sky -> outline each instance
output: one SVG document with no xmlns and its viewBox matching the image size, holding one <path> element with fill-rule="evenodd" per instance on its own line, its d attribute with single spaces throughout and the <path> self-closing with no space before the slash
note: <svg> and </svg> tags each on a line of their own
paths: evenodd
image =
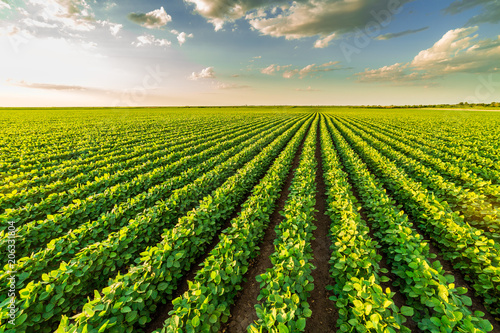
<svg viewBox="0 0 500 333">
<path fill-rule="evenodd" d="M 0 0 L 0 107 L 101 106 L 266 105 L 393 105 L 459 103 L 489 103 L 500 100 L 500 0 L 300 0 L 294 1 L 264 0 L 24 0 Z"/>
</svg>

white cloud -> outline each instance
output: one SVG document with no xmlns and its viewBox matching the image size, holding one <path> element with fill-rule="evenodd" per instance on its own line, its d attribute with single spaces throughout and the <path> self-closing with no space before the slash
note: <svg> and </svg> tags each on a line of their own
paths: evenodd
<svg viewBox="0 0 500 333">
<path fill-rule="evenodd" d="M 190 80 L 207 79 L 211 79 L 216 77 L 215 75 L 214 68 L 212 67 L 208 67 L 200 71 L 199 73 L 193 72 L 189 78 Z"/>
<path fill-rule="evenodd" d="M 270 75 L 274 74 L 277 69 L 276 70 L 276 65 L 274 64 L 272 64 L 267 67 L 261 70 L 261 73 L 264 74 Z"/>
<path fill-rule="evenodd" d="M 28 0 L 28 3 L 39 9 L 36 13 L 31 13 L 39 17 L 48 24 L 59 23 L 65 28 L 77 31 L 90 31 L 95 29 L 94 21 L 94 14 L 90 5 L 84 0 Z"/>
<path fill-rule="evenodd" d="M 137 38 L 137 42 L 135 42 L 131 43 L 137 47 L 146 46 L 150 45 L 153 46 L 164 46 L 166 47 L 171 45 L 171 42 L 165 39 L 158 39 L 153 36 L 153 35 L 149 34 L 145 34 L 138 37 Z"/>
<path fill-rule="evenodd" d="M 336 37 L 336 33 L 334 33 L 332 34 L 327 36 L 323 38 L 318 39 L 315 43 L 314 46 L 316 48 L 324 48 L 328 46 L 330 41 L 331 41 Z"/>
<path fill-rule="evenodd" d="M 341 69 L 341 66 L 336 66 L 340 63 L 337 61 L 332 61 L 320 65 L 312 64 L 308 65 L 302 68 L 289 69 L 291 65 L 284 66 L 280 66 L 273 64 L 261 70 L 261 73 L 269 75 L 272 75 L 278 72 L 283 71 L 282 76 L 287 79 L 290 79 L 297 76 L 301 79 L 310 76 L 312 77 L 322 72 L 328 72 Z"/>
<path fill-rule="evenodd" d="M 275 64 L 272 64 L 267 67 L 263 69 L 261 69 L 261 73 L 263 74 L 272 75 L 276 72 L 278 72 L 286 69 L 287 68 L 291 67 L 291 65 L 280 66 Z"/>
<path fill-rule="evenodd" d="M 214 25 L 214 30 L 217 31 L 221 30 L 222 29 L 225 22 L 223 19 L 217 18 L 212 19 L 208 20 L 208 22 Z"/>
<path fill-rule="evenodd" d="M 400 83 L 430 80 L 441 78 L 447 75 L 458 73 L 488 73 L 500 71 L 498 64 L 498 59 L 500 59 L 500 35 L 497 40 L 486 39 L 477 41 L 478 34 L 473 35 L 478 29 L 478 27 L 468 27 L 448 31 L 441 39 L 428 49 L 422 51 L 417 54 L 412 61 L 404 64 L 398 63 L 377 69 L 367 70 L 356 74 L 359 82 L 379 82 Z"/>
<path fill-rule="evenodd" d="M 82 42 L 81 45 L 84 49 L 91 50 L 96 49 L 98 45 L 97 43 L 93 42 Z"/>
<path fill-rule="evenodd" d="M 181 46 L 186 42 L 187 38 L 192 38 L 194 37 L 192 33 L 188 34 L 185 32 L 179 32 L 176 30 L 171 30 L 171 33 L 177 35 L 177 39 L 179 43 Z"/>
<path fill-rule="evenodd" d="M 116 36 L 123 27 L 123 25 L 121 24 L 116 24 L 110 23 L 110 24 L 109 28 L 112 35 L 115 36 Z"/>
<path fill-rule="evenodd" d="M 359 79 L 360 82 L 378 82 L 382 81 L 404 83 L 404 82 L 408 83 L 422 80 L 431 78 L 424 73 L 413 72 L 408 72 L 409 67 L 409 63 L 403 64 L 397 63 L 390 66 L 385 66 L 379 69 L 367 70 L 365 72 L 356 74 L 360 76 Z"/>
<path fill-rule="evenodd" d="M 128 18 L 133 22 L 149 29 L 158 29 L 164 26 L 169 22 L 173 20 L 170 15 L 168 15 L 163 7 L 160 8 L 147 13 L 129 13 Z"/>
<path fill-rule="evenodd" d="M 262 8 L 258 9 L 260 10 L 254 11 L 246 15 L 245 18 L 246 20 L 250 20 L 261 17 L 266 17 L 267 15 L 264 9 Z"/>
<path fill-rule="evenodd" d="M 44 22 L 38 21 L 30 18 L 27 18 L 22 20 L 22 21 L 27 27 L 44 28 L 57 28 L 57 24 L 51 24 Z"/>
<path fill-rule="evenodd" d="M 123 26 L 124 25 L 115 23 L 105 20 L 107 21 L 98 21 L 98 23 L 102 25 L 104 27 L 108 27 L 110 32 L 113 36 L 117 36 L 123 27 Z"/>
</svg>

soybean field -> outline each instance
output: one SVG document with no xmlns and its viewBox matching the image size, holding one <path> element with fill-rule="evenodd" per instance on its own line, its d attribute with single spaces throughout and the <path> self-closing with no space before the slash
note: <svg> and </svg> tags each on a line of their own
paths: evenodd
<svg viewBox="0 0 500 333">
<path fill-rule="evenodd" d="M 209 107 L 203 108 L 75 109 L 0 109 L 0 260 L 0 332 L 252 332 L 385 332 L 500 332 L 500 112 L 320 107 Z"/>
</svg>

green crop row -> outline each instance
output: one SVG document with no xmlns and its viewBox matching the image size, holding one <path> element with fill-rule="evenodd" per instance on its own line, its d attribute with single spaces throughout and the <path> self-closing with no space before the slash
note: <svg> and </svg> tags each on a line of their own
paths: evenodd
<svg viewBox="0 0 500 333">
<path fill-rule="evenodd" d="M 352 143 L 358 152 L 371 167 L 374 172 L 379 178 L 394 194 L 400 201 L 407 212 L 411 214 L 419 225 L 440 248 L 445 259 L 449 260 L 453 263 L 455 268 L 461 270 L 472 285 L 476 292 L 484 298 L 486 309 L 495 314 L 500 312 L 500 286 L 499 247 L 494 241 L 485 237 L 482 231 L 476 229 L 467 224 L 454 212 L 450 209 L 446 202 L 439 202 L 432 193 L 423 188 L 421 184 L 412 180 L 394 164 L 357 138 L 347 129 L 339 125 L 347 140 Z"/>
<path fill-rule="evenodd" d="M 404 212 L 396 209 L 395 204 L 376 180 L 369 172 L 366 166 L 350 147 L 330 119 L 329 129 L 338 152 L 362 200 L 371 224 L 376 230 L 375 235 L 382 244 L 392 272 L 398 277 L 398 282 L 401 286 L 401 292 L 406 295 L 408 305 L 416 310 L 414 319 L 418 320 L 419 329 L 437 333 L 442 331 L 477 332 L 492 331 L 492 326 L 488 321 L 481 318 L 482 313 L 472 314 L 466 305 L 471 305 L 471 299 L 463 295 L 467 290 L 463 288 L 455 288 L 454 277 L 449 275 L 444 276 L 444 271 L 439 261 L 434 261 L 431 265 L 427 258 L 431 258 L 428 244 L 423 240 L 422 236 L 414 231 Z"/>
<path fill-rule="evenodd" d="M 332 299 L 335 303 L 339 313 L 338 326 L 341 332 L 411 332 L 408 328 L 402 325 L 406 320 L 405 316 L 413 316 L 413 308 L 403 306 L 400 310 L 392 300 L 394 293 L 389 290 L 384 291 L 380 284 L 381 280 L 387 282 L 388 278 L 382 274 L 387 272 L 380 268 L 378 263 L 381 259 L 376 250 L 378 246 L 377 242 L 371 239 L 367 225 L 358 212 L 360 208 L 352 194 L 347 176 L 343 171 L 324 120 L 321 123 L 321 143 L 323 160 L 324 178 L 327 190 L 327 215 L 333 220 L 330 230 L 331 248 L 332 254 L 330 262 L 331 266 L 330 272 L 336 284 L 330 288 L 336 294 Z"/>
<path fill-rule="evenodd" d="M 11 164 L 11 168 L 8 175 L 4 173 L 3 183 L 0 187 L 0 193 L 8 193 L 35 185 L 42 180 L 68 178 L 80 173 L 82 168 L 89 167 L 94 168 L 109 160 L 113 159 L 114 163 L 123 160 L 123 156 L 127 156 L 131 153 L 155 146 L 164 147 L 164 139 L 184 137 L 188 141 L 194 138 L 199 134 L 194 126 L 199 126 L 212 134 L 215 129 L 226 125 L 224 121 L 214 122 L 179 124 L 175 122 L 155 131 L 150 124 L 149 130 L 140 127 L 123 135 L 114 135 L 105 139 L 106 143 L 100 145 L 93 141 L 85 143 L 85 148 L 81 149 L 70 139 L 70 146 L 66 142 L 50 143 L 52 147 L 60 145 L 66 151 L 61 154 L 48 155 L 36 150 L 32 152 L 31 161 L 23 156 L 23 167 L 16 167 L 15 163 Z M 185 143 L 176 139 L 173 144 Z M 167 144 L 164 148 L 168 148 L 171 144 Z M 134 157 L 139 155 L 129 155 Z M 68 132 L 72 133 L 73 129 Z"/>
<path fill-rule="evenodd" d="M 262 240 L 271 215 L 275 207 L 285 179 L 290 170 L 293 159 L 311 122 L 309 120 L 297 133 L 273 164 L 259 184 L 254 187 L 251 197 L 242 205 L 241 214 L 231 221 L 231 226 L 221 234 L 219 242 L 204 261 L 193 282 L 189 282 L 189 290 L 172 302 L 174 306 L 171 315 L 166 321 L 161 332 L 176 332 L 180 330 L 204 332 L 218 332 L 221 324 L 227 321 L 231 304 L 241 287 L 245 274 L 249 267 L 251 259 L 258 255 L 258 245 Z"/>
<path fill-rule="evenodd" d="M 161 169 L 156 177 L 168 178 L 164 182 L 151 188 L 146 192 L 140 194 L 117 206 L 111 211 L 101 215 L 99 219 L 82 224 L 79 228 L 63 236 L 51 241 L 46 248 L 28 257 L 19 259 L 15 267 L 6 266 L 4 271 L 0 273 L 0 280 L 2 284 L 0 291 L 0 295 L 9 288 L 8 272 L 14 270 L 20 274 L 16 281 L 16 288 L 21 289 L 30 281 L 40 278 L 41 274 L 52 268 L 61 261 L 67 261 L 79 250 L 106 237 L 110 233 L 123 227 L 132 218 L 162 198 L 169 196 L 173 190 L 184 187 L 211 169 L 222 163 L 239 152 L 246 146 L 252 145 L 258 138 L 253 131 L 241 137 L 218 144 L 215 151 L 207 151 L 200 153 L 200 161 L 205 160 L 202 164 L 193 164 L 193 157 L 188 156 L 172 164 L 171 168 Z M 150 175 L 146 174 L 138 179 L 139 183 L 147 183 Z M 170 169 L 174 170 L 176 174 L 183 171 L 180 175 L 169 179 Z M 275 130 L 270 129 L 260 133 L 264 135 Z M 186 161 L 189 169 L 185 170 L 183 166 Z M 207 160 L 208 156 L 214 156 Z M 232 145 L 234 148 L 229 149 Z M 124 191 L 128 189 L 128 185 Z"/>
<path fill-rule="evenodd" d="M 319 119 L 317 115 L 305 139 L 299 165 L 294 175 L 290 189 L 290 194 L 286 201 L 282 215 L 284 219 L 275 227 L 276 237 L 274 244 L 274 252 L 270 257 L 272 268 L 255 278 L 260 284 L 259 304 L 255 305 L 258 320 L 247 328 L 249 332 L 298 332 L 304 331 L 306 326 L 306 320 L 311 314 L 307 300 L 310 291 L 314 288 L 312 272 L 315 268 L 312 264 L 312 251 L 310 242 L 312 238 L 312 231 L 316 228 L 314 224 L 315 214 L 315 202 L 316 186 L 315 181 L 317 161 L 315 159 L 316 141 Z"/>
<path fill-rule="evenodd" d="M 62 234 L 70 229 L 102 217 L 102 213 L 107 211 L 130 197 L 141 193 L 151 187 L 181 173 L 211 157 L 215 156 L 229 147 L 236 145 L 260 132 L 266 132 L 273 129 L 273 125 L 268 125 L 249 131 L 236 132 L 220 138 L 221 144 L 214 144 L 207 149 L 193 155 L 186 155 L 170 164 L 155 169 L 149 172 L 136 176 L 132 181 L 120 183 L 86 199 L 62 208 L 62 212 L 54 215 L 44 221 L 37 221 L 23 225 L 17 230 L 17 237 L 22 238 L 24 247 L 16 253 L 18 257 L 27 256 L 31 253 L 41 248 L 50 240 Z M 6 248 L 8 239 L 3 239 L 0 243 L 0 252 Z"/>
<path fill-rule="evenodd" d="M 123 143 L 118 138 L 118 142 L 114 145 L 108 148 L 100 147 L 101 149 L 91 148 L 92 154 L 88 157 L 80 155 L 78 159 L 71 159 L 57 163 L 51 167 L 46 167 L 44 164 L 37 166 L 41 169 L 30 169 L 26 172 L 19 171 L 16 174 L 3 178 L 5 185 L 0 186 L 0 193 L 9 193 L 15 190 L 25 190 L 40 184 L 47 184 L 51 182 L 66 178 L 66 179 L 74 177 L 84 172 L 89 172 L 89 176 L 94 177 L 100 175 L 100 168 L 136 157 L 145 152 L 150 152 L 156 150 L 165 149 L 173 145 L 183 143 L 176 139 L 180 137 L 186 138 L 181 141 L 188 142 L 198 136 L 199 132 L 190 124 L 178 129 L 167 127 L 166 132 L 161 131 L 154 136 L 148 135 L 144 133 L 137 138 Z M 211 135 L 216 130 L 211 128 L 214 124 L 209 123 L 199 127 L 203 130 L 207 131 L 207 135 Z M 120 144 L 117 148 L 116 144 Z"/>
<path fill-rule="evenodd" d="M 419 161 L 424 166 L 426 165 L 434 169 L 449 180 L 459 184 L 465 188 L 473 191 L 480 195 L 489 196 L 492 201 L 500 202 L 500 185 L 492 184 L 480 177 L 475 172 L 480 171 L 476 169 L 474 164 L 466 163 L 457 158 L 449 157 L 443 160 L 439 158 L 447 154 L 439 152 L 437 149 L 429 148 L 425 148 L 425 146 L 412 144 L 407 141 L 401 143 L 401 138 L 392 138 L 382 134 L 366 129 L 359 125 L 354 126 L 369 133 L 386 144 L 397 152 L 399 151 L 407 156 Z"/>
<path fill-rule="evenodd" d="M 437 172 L 429 168 L 415 160 L 392 148 L 399 144 L 394 142 L 392 147 L 374 138 L 370 135 L 353 129 L 349 127 L 352 131 L 378 151 L 378 152 L 391 159 L 414 179 L 422 183 L 437 196 L 438 200 L 442 201 L 446 200 L 452 209 L 462 212 L 467 222 L 472 225 L 485 230 L 485 235 L 491 238 L 500 239 L 500 210 L 492 205 L 484 195 L 477 191 L 469 191 L 461 188 L 446 180 Z M 411 151 L 413 148 L 406 148 Z"/>
<path fill-rule="evenodd" d="M 200 177 L 193 183 L 173 192 L 170 198 L 146 210 L 118 232 L 110 233 L 106 240 L 92 245 L 80 251 L 68 264 L 64 263 L 57 269 L 42 275 L 42 281 L 29 283 L 20 293 L 18 308 L 29 318 L 20 326 L 35 330 L 50 331 L 51 327 L 57 322 L 61 315 L 77 309 L 85 302 L 84 293 L 93 287 L 102 286 L 110 275 L 128 266 L 144 248 L 157 243 L 161 238 L 159 231 L 163 228 L 173 225 L 175 220 L 183 215 L 197 203 L 199 199 L 208 194 L 264 147 L 276 138 L 281 133 L 285 131 L 290 132 L 285 124 L 276 131 L 269 134 L 230 159 L 220 166 Z M 7 315 L 3 310 L 0 315 Z M 40 313 L 45 314 L 42 319 Z M 141 242 L 135 240 L 140 238 Z"/>
<path fill-rule="evenodd" d="M 85 159 L 92 155 L 104 154 L 110 151 L 118 150 L 123 146 L 146 142 L 161 141 L 161 137 L 167 137 L 178 130 L 184 128 L 190 132 L 178 132 L 181 136 L 188 135 L 192 130 L 209 124 L 214 128 L 223 128 L 233 124 L 243 124 L 248 123 L 249 119 L 260 121 L 266 118 L 289 118 L 289 115 L 271 115 L 266 112 L 254 112 L 250 118 L 244 113 L 217 114 L 213 112 L 205 112 L 199 109 L 193 113 L 179 110 L 153 110 L 147 111 L 123 109 L 119 110 L 108 110 L 58 112 L 53 110 L 46 112 L 45 110 L 24 112 L 22 117 L 17 117 L 16 112 L 9 111 L 8 117 L 12 121 L 7 125 L 2 127 L 0 145 L 1 162 L 0 167 L 0 174 L 3 178 L 8 175 L 21 174 L 39 169 L 45 169 L 48 164 L 53 166 L 79 163 L 81 159 Z"/>
<path fill-rule="evenodd" d="M 43 200 L 33 204 L 29 203 L 25 203 L 26 199 L 22 198 L 23 194 L 22 192 L 19 199 L 15 193 L 11 199 L 16 202 L 14 205 L 22 207 L 14 210 L 7 209 L 5 214 L 0 217 L 0 221 L 15 221 L 17 225 L 24 224 L 35 219 L 48 216 L 74 201 L 84 199 L 88 196 L 102 192 L 102 188 L 107 188 L 119 183 L 133 179 L 133 177 L 166 165 L 184 156 L 197 153 L 213 146 L 216 141 L 225 137 L 229 133 L 220 131 L 215 134 L 207 138 L 198 136 L 196 139 L 182 144 L 177 144 L 166 150 L 160 150 L 144 154 L 140 156 L 109 167 L 117 172 L 110 174 L 105 174 L 99 177 L 91 177 L 84 173 L 80 176 L 84 178 L 79 181 L 82 185 L 75 187 L 64 188 L 61 192 L 52 193 L 51 191 L 46 192 L 37 188 L 31 189 L 35 193 L 39 193 L 38 198 L 43 198 Z M 70 182 L 72 180 L 66 180 L 59 183 Z M 2 230 L 3 225 L 0 225 L 0 230 Z"/>
<path fill-rule="evenodd" d="M 477 156 L 486 158 L 487 165 L 499 170 L 498 166 L 489 164 L 487 160 L 494 161 L 498 161 L 498 152 L 500 147 L 495 140 L 497 126 L 494 117 L 487 117 L 484 113 L 473 119 L 471 112 L 464 114 L 464 117 L 471 118 L 465 120 L 456 122 L 452 115 L 446 115 L 444 118 L 441 114 L 432 115 L 436 117 L 415 117 L 411 116 L 401 121 L 401 117 L 396 121 L 390 121 L 384 117 L 378 117 L 374 123 L 383 124 L 384 129 L 389 130 L 396 134 L 408 136 L 410 139 L 420 143 L 419 139 L 424 139 L 432 142 L 433 146 L 439 147 L 441 150 L 451 152 L 448 148 L 453 148 L 461 156 L 468 155 L 467 160 Z M 481 166 L 483 161 L 480 157 L 477 161 Z M 451 121 L 445 120 L 446 116 L 449 116 Z M 479 117 L 482 121 L 477 121 Z"/>
<path fill-rule="evenodd" d="M 133 332 L 151 320 L 150 316 L 159 301 L 164 300 L 177 288 L 177 284 L 198 256 L 202 254 L 208 245 L 216 235 L 223 223 L 236 209 L 251 188 L 265 172 L 282 149 L 305 121 L 301 121 L 281 135 L 271 144 L 265 147 L 260 147 L 260 153 L 215 191 L 204 199 L 197 208 L 181 218 L 175 227 L 167 230 L 161 235 L 162 241 L 155 246 L 148 247 L 141 255 L 137 265 L 130 268 L 126 274 L 119 275 L 104 288 L 100 293 L 96 292 L 95 298 L 84 305 L 82 313 L 73 317 L 73 324 L 64 316 L 57 332 Z"/>
<path fill-rule="evenodd" d="M 500 183 L 500 169 L 498 166 L 498 158 L 492 160 L 489 153 L 487 157 L 478 155 L 483 153 L 484 145 L 479 150 L 477 146 L 472 149 L 468 149 L 462 145 L 467 141 L 461 140 L 454 144 L 447 141 L 437 141 L 432 138 L 423 138 L 422 136 L 409 133 L 405 133 L 407 129 L 396 131 L 392 129 L 379 126 L 376 126 L 374 131 L 379 134 L 383 133 L 394 140 L 399 140 L 404 139 L 405 144 L 414 148 L 423 149 L 432 156 L 435 156 L 447 162 L 451 163 L 452 169 L 448 170 L 442 166 L 442 162 L 436 165 L 449 176 L 466 184 L 472 182 L 478 189 L 482 189 L 482 182 L 475 174 L 487 180 L 493 181 L 497 185 L 492 189 L 485 189 L 488 191 L 492 191 L 498 200 L 498 190 L 494 191 Z"/>
</svg>

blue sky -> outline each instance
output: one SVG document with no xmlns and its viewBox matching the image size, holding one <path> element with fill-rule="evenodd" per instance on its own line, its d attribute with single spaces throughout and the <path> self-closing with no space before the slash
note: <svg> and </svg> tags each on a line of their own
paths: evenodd
<svg viewBox="0 0 500 333">
<path fill-rule="evenodd" d="M 500 101 L 500 0 L 304 0 L 294 1 L 244 0 L 103 1 L 93 0 L 0 0 L 0 106 L 108 106 L 289 104 L 326 105 L 420 104 Z"/>
</svg>

